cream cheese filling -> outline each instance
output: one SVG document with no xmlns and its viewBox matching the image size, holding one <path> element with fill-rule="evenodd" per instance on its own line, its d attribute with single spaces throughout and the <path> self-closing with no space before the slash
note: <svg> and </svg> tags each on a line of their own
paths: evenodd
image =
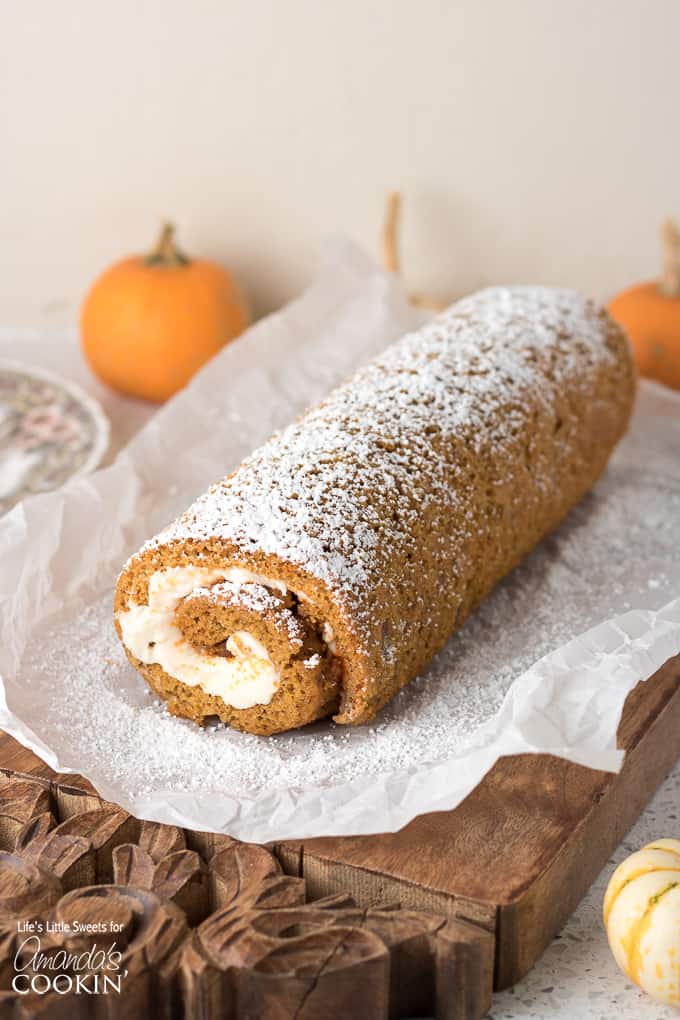
<svg viewBox="0 0 680 1020">
<path fill-rule="evenodd" d="M 284 582 L 269 579 L 240 568 L 212 569 L 188 566 L 166 568 L 152 573 L 149 583 L 148 605 L 132 604 L 118 615 L 124 644 L 136 658 L 147 664 L 157 663 L 172 677 L 191 686 L 199 686 L 208 694 L 219 696 L 227 704 L 236 709 L 247 709 L 259 704 L 269 704 L 279 686 L 280 677 L 265 647 L 246 631 L 237 631 L 228 638 L 226 646 L 232 657 L 213 655 L 195 648 L 184 636 L 174 621 L 174 612 L 179 602 L 197 587 L 208 587 L 224 579 L 238 586 L 252 581 L 286 593 Z"/>
</svg>

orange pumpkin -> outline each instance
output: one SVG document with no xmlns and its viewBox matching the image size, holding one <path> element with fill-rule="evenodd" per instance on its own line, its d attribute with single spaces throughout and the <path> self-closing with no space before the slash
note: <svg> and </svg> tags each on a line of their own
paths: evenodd
<svg viewBox="0 0 680 1020">
<path fill-rule="evenodd" d="M 664 272 L 661 280 L 634 286 L 615 297 L 609 304 L 609 312 L 622 325 L 629 335 L 640 374 L 657 380 L 675 389 L 680 389 L 680 231 L 670 219 L 663 225 L 662 232 L 664 247 Z"/>
<path fill-rule="evenodd" d="M 249 316 L 242 296 L 231 274 L 221 266 L 206 260 L 190 259 L 175 246 L 173 225 L 165 224 L 155 250 L 146 256 L 130 257 L 112 266 L 95 281 L 84 302 L 81 317 L 81 337 L 85 355 L 92 369 L 101 380 L 120 392 L 152 401 L 163 401 L 183 387 L 200 367 L 227 343 L 239 335 L 249 323 Z"/>
</svg>

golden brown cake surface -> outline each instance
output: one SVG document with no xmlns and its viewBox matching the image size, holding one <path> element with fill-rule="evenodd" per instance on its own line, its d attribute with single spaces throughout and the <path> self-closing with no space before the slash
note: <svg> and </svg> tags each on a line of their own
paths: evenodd
<svg viewBox="0 0 680 1020">
<path fill-rule="evenodd" d="M 251 580 L 200 585 L 182 597 L 175 610 L 174 622 L 190 645 L 220 655 L 231 631 L 250 633 L 266 650 L 280 681 L 269 701 L 241 709 L 171 676 L 157 662 L 143 662 L 127 649 L 133 663 L 175 712 L 199 720 L 214 714 L 237 727 L 261 734 L 292 728 L 335 711 L 338 723 L 360 723 L 369 719 L 424 666 L 480 600 L 546 533 L 553 529 L 599 477 L 628 422 L 634 394 L 634 374 L 627 340 L 604 310 L 570 292 L 543 288 L 493 288 L 462 300 L 423 329 L 400 340 L 293 425 L 274 437 L 198 500 L 173 524 L 134 555 L 122 572 L 116 594 L 117 627 L 128 607 L 147 604 L 150 578 L 167 569 L 188 566 L 215 572 L 242 567 Z"/>
</svg>

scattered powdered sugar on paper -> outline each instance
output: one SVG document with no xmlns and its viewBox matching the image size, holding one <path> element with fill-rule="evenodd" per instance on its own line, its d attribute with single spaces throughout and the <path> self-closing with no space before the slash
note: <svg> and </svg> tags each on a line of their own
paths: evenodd
<svg viewBox="0 0 680 1020">
<path fill-rule="evenodd" d="M 30 693 L 34 714 L 45 731 L 59 731 L 61 760 L 74 762 L 93 779 L 121 785 L 133 798 L 161 791 L 222 791 L 239 798 L 314 785 L 326 786 L 442 760 L 475 745 L 476 728 L 495 713 L 513 680 L 537 659 L 590 626 L 630 608 L 659 608 L 671 599 L 680 569 L 678 522 L 680 518 L 680 420 L 654 416 L 654 390 L 644 391 L 631 431 L 617 451 L 606 475 L 554 535 L 545 540 L 490 596 L 424 672 L 393 700 L 372 724 L 354 729 L 324 722 L 294 733 L 262 738 L 222 728 L 203 730 L 186 721 L 172 718 L 128 664 L 111 625 L 110 595 L 51 633 L 27 652 L 24 667 L 34 678 Z"/>
</svg>

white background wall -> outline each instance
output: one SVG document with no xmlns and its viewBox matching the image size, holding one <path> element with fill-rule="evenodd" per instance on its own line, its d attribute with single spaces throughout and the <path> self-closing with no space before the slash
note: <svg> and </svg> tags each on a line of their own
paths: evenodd
<svg viewBox="0 0 680 1020">
<path fill-rule="evenodd" d="M 150 245 L 162 216 L 175 218 L 186 250 L 232 264 L 262 313 L 301 289 L 311 275 L 323 236 L 340 230 L 376 252 L 385 191 L 396 186 L 405 192 L 404 255 L 411 286 L 450 298 L 490 281 L 547 281 L 573 285 L 600 297 L 657 271 L 657 223 L 668 213 L 680 214 L 680 0 L 141 0 L 0 0 L 0 325 L 74 322 L 82 294 L 92 276 L 112 260 Z"/>
</svg>

